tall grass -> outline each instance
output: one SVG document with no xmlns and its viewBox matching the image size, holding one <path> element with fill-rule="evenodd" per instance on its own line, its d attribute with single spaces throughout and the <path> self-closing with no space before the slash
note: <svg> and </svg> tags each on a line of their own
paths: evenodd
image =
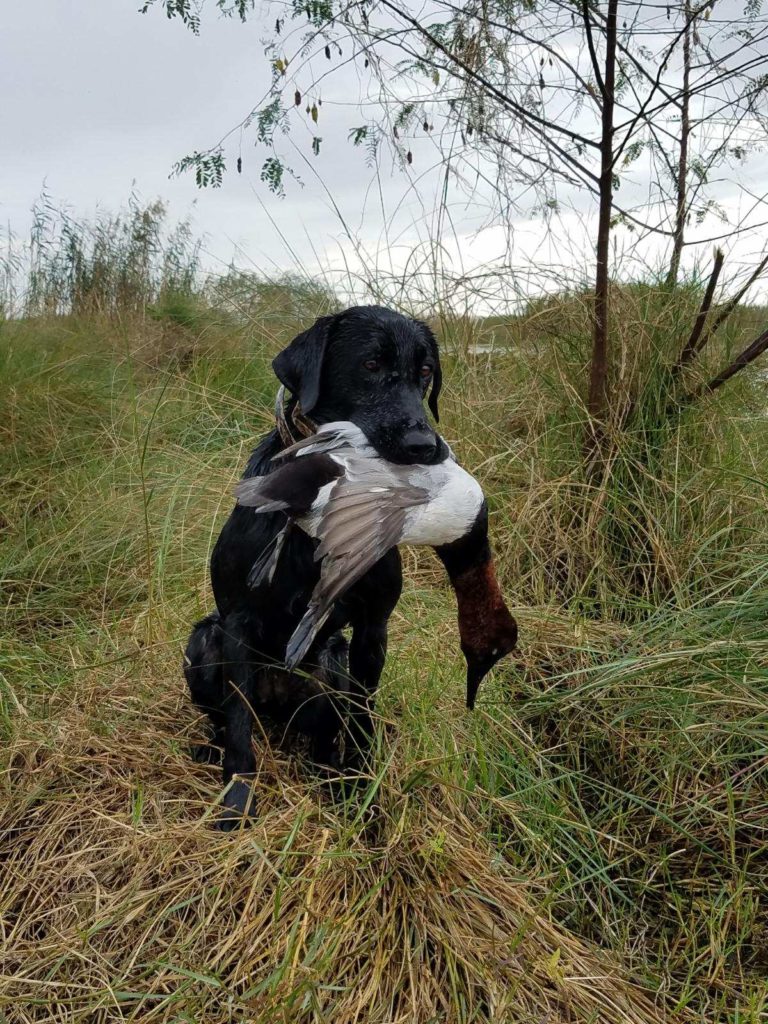
<svg viewBox="0 0 768 1024">
<path fill-rule="evenodd" d="M 36 306 L 38 316 L 0 322 L 0 563 L 3 567 L 0 654 L 0 728 L 3 734 L 0 858 L 0 1008 L 9 1020 L 501 1021 L 699 1021 L 756 1024 L 768 1014 L 768 641 L 768 516 L 764 390 L 758 375 L 746 375 L 678 416 L 661 418 L 667 396 L 651 387 L 685 340 L 698 293 L 635 285 L 617 296 L 620 395 L 641 412 L 617 437 L 611 474 L 595 485 L 581 471 L 582 383 L 590 336 L 582 296 L 552 298 L 506 319 L 443 322 L 446 379 L 441 428 L 486 489 L 501 577 L 521 624 L 521 651 L 497 670 L 473 717 L 464 710 L 452 597 L 430 553 L 405 551 L 406 591 L 397 612 L 381 699 L 378 774 L 360 803 L 334 805 L 294 749 L 258 740 L 260 821 L 252 831 L 225 841 L 208 828 L 218 794 L 218 773 L 191 763 L 185 749 L 201 725 L 185 698 L 179 657 L 190 622 L 211 606 L 206 563 L 246 455 L 270 422 L 275 385 L 268 360 L 312 314 L 333 308 L 333 296 L 284 284 L 233 278 L 235 303 L 199 282 L 179 305 L 164 306 L 156 289 L 140 303 Z M 707 356 L 712 367 L 752 332 L 757 310 L 746 310 Z"/>
<path fill-rule="evenodd" d="M 201 310 L 232 321 L 288 324 L 296 324 L 339 307 L 339 301 L 326 284 L 299 273 L 274 277 L 231 265 L 225 273 L 213 274 L 202 269 L 203 241 L 194 234 L 189 219 L 169 225 L 166 205 L 160 200 L 145 202 L 133 193 L 125 209 L 114 215 L 99 211 L 94 218 L 76 217 L 43 192 L 33 207 L 29 236 L 25 241 L 7 230 L 0 249 L 0 312 L 5 318 L 66 316 L 123 318 L 148 315 L 190 326 Z"/>
<path fill-rule="evenodd" d="M 23 247 L 9 239 L 6 251 L 16 255 L 5 264 L 6 294 L 16 296 L 9 312 L 22 312 L 25 316 L 76 315 L 127 315 L 145 312 L 149 305 L 168 295 L 190 294 L 198 284 L 201 242 L 194 237 L 188 222 L 181 222 L 169 230 L 166 226 L 166 208 L 162 202 L 142 203 L 137 196 L 131 195 L 127 208 L 116 215 L 100 212 L 94 220 L 79 218 L 59 206 L 44 192 L 35 204 L 29 240 Z"/>
</svg>

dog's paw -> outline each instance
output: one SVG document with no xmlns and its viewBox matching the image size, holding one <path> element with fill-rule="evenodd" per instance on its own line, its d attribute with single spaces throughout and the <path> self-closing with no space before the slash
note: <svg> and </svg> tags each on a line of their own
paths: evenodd
<svg viewBox="0 0 768 1024">
<path fill-rule="evenodd" d="M 206 764 L 217 765 L 221 763 L 222 757 L 222 749 L 210 743 L 200 743 L 193 743 L 190 748 L 190 754 L 193 761 L 200 764 Z"/>
<path fill-rule="evenodd" d="M 215 826 L 218 831 L 227 832 L 242 828 L 247 827 L 256 816 L 255 797 L 251 786 L 247 782 L 236 778 L 222 800 L 223 808 Z"/>
<path fill-rule="evenodd" d="M 338 775 L 342 770 L 342 759 L 337 747 L 333 745 L 319 744 L 314 744 L 311 753 L 311 759 L 315 766 L 318 772 L 321 776 Z"/>
</svg>

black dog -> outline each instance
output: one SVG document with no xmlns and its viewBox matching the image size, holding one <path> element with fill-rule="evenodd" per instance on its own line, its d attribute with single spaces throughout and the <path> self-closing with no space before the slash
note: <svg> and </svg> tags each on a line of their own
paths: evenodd
<svg viewBox="0 0 768 1024">
<path fill-rule="evenodd" d="M 195 626 L 186 651 L 185 673 L 193 701 L 208 713 L 214 730 L 214 743 L 224 748 L 224 781 L 256 771 L 250 733 L 254 714 L 290 724 L 312 738 L 312 755 L 319 764 L 338 765 L 337 741 L 348 709 L 346 765 L 358 765 L 371 744 L 373 702 L 386 656 L 388 620 L 401 594 L 401 563 L 397 548 L 391 550 L 340 599 L 297 675 L 279 671 L 289 638 L 306 609 L 320 570 L 313 557 L 316 543 L 300 530 L 290 532 L 271 585 L 252 590 L 247 582 L 252 567 L 286 521 L 282 513 L 256 515 L 251 508 L 236 506 L 220 535 L 212 556 L 211 575 L 217 610 Z M 399 464 L 433 464 L 445 457 L 445 445 L 428 424 L 422 402 L 429 390 L 429 407 L 437 421 L 441 374 L 436 338 L 426 325 L 375 305 L 321 318 L 297 338 L 272 362 L 275 373 L 291 394 L 286 423 L 298 403 L 301 413 L 318 423 L 347 419 L 360 427 L 383 457 Z M 243 476 L 265 475 L 273 468 L 272 457 L 286 446 L 275 429 L 256 447 Z M 227 792 L 220 828 L 232 828 L 248 808 L 250 788 L 238 779 Z M 348 648 L 340 629 L 353 627 Z"/>
</svg>

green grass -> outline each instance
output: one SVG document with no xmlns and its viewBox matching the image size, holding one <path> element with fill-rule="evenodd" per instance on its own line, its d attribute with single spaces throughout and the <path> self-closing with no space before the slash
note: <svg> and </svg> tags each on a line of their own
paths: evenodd
<svg viewBox="0 0 768 1024">
<path fill-rule="evenodd" d="M 268 360 L 292 334 L 268 316 L 239 325 L 228 315 L 172 303 L 146 319 L 61 318 L 0 322 L 0 563 L 0 719 L 4 881 L 0 881 L 0 1010 L 9 1020 L 562 1021 L 696 1020 L 744 1024 L 766 1020 L 768 961 L 768 441 L 762 384 L 746 376 L 665 426 L 651 413 L 622 438 L 609 481 L 587 486 L 580 473 L 581 387 L 588 333 L 570 306 L 541 332 L 542 310 L 507 325 L 513 344 L 492 357 L 452 355 L 499 324 L 443 325 L 447 383 L 441 428 L 489 494 L 500 577 L 521 626 L 520 651 L 482 688 L 479 712 L 465 713 L 453 600 L 430 553 L 406 552 L 407 588 L 396 615 L 380 705 L 379 776 L 370 793 L 375 821 L 356 804 L 334 809 L 295 754 L 262 749 L 262 824 L 229 842 L 207 828 L 219 791 L 217 772 L 189 763 L 185 747 L 200 725 L 185 699 L 179 660 L 190 622 L 211 606 L 206 563 L 246 456 L 270 421 L 275 385 Z M 626 355 L 620 388 L 627 396 L 681 345 L 691 303 L 644 294 L 624 311 L 617 344 Z M 752 328 L 748 317 L 707 357 L 713 366 Z"/>
</svg>

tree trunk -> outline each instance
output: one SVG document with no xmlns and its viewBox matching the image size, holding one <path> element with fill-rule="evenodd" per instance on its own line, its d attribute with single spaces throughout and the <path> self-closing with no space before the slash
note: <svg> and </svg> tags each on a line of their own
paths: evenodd
<svg viewBox="0 0 768 1024">
<path fill-rule="evenodd" d="M 596 270 L 593 324 L 593 343 L 587 408 L 590 415 L 593 447 L 601 434 L 600 425 L 605 419 L 607 400 L 609 316 L 610 310 L 609 281 L 609 251 L 613 197 L 614 127 L 614 103 L 618 0 L 609 0 L 605 36 L 606 51 L 604 76 L 601 84 L 602 102 L 601 167 L 599 186 L 599 215 L 596 252 Z M 589 31 L 589 11 L 585 4 L 585 17 Z"/>
<path fill-rule="evenodd" d="M 684 233 L 687 214 L 687 194 L 688 148 L 690 133 L 690 80 L 691 58 L 691 38 L 693 27 L 689 0 L 685 0 L 684 9 L 685 20 L 683 42 L 683 87 L 681 101 L 681 128 L 679 157 L 676 186 L 676 206 L 672 254 L 666 283 L 671 287 L 675 287 L 678 279 L 680 262 L 684 243 Z"/>
</svg>

